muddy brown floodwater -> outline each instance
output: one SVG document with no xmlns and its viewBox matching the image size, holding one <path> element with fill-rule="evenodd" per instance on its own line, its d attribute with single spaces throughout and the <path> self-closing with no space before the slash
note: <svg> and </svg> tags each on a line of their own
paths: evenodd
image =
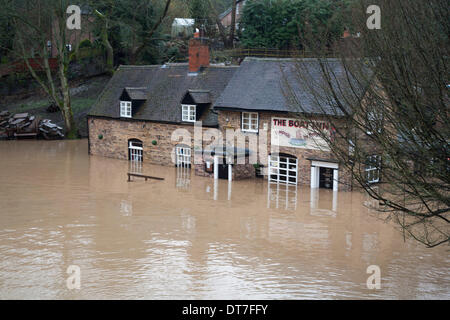
<svg viewBox="0 0 450 320">
<path fill-rule="evenodd" d="M 427 249 L 412 240 L 404 241 L 399 231 L 379 219 L 364 206 L 365 196 L 358 193 L 340 193 L 324 190 L 311 194 L 309 189 L 271 185 L 261 179 L 229 183 L 196 176 L 185 170 L 144 164 L 142 170 L 146 174 L 164 177 L 164 181 L 138 181 L 127 183 L 128 162 L 88 155 L 88 143 L 81 141 L 0 141 L 0 299 L 7 299 L 342 299 L 411 299 L 450 299 L 449 246 Z M 368 290 L 366 283 L 369 276 L 366 272 L 369 265 L 378 265 L 381 271 L 381 290 Z M 80 290 L 69 290 L 66 284 L 67 268 L 71 265 L 79 266 L 81 273 Z"/>
</svg>

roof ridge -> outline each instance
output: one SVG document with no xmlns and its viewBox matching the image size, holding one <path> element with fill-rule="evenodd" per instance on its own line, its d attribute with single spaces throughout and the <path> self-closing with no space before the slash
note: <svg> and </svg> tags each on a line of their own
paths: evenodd
<svg viewBox="0 0 450 320">
<path fill-rule="evenodd" d="M 161 65 L 120 65 L 118 69 L 136 69 L 153 68 L 157 68 L 163 66 Z"/>
<path fill-rule="evenodd" d="M 258 61 L 279 62 L 295 62 L 297 61 L 312 62 L 320 60 L 329 61 L 342 61 L 342 59 L 340 58 L 319 58 L 321 57 L 313 58 L 285 58 L 265 57 L 247 57 L 243 60 L 246 61 Z"/>
<path fill-rule="evenodd" d="M 145 69 L 149 68 L 150 69 L 167 67 L 165 68 L 178 67 L 186 67 L 190 64 L 186 62 L 187 63 L 168 63 L 160 65 L 120 65 L 117 70 L 126 69 Z M 212 68 L 237 68 L 240 66 L 238 65 L 229 65 L 211 64 L 207 67 L 205 67 L 205 69 Z"/>
</svg>

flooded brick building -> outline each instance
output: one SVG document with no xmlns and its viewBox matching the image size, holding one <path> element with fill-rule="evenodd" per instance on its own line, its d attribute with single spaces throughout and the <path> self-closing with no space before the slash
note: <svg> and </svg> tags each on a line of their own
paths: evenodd
<svg viewBox="0 0 450 320">
<path fill-rule="evenodd" d="M 284 88 L 287 81 L 292 93 L 307 109 L 309 119 L 331 134 L 333 130 L 325 120 L 323 109 L 315 108 L 312 96 L 294 80 L 298 60 L 246 58 L 239 66 L 210 65 L 208 43 L 205 39 L 195 38 L 190 41 L 189 63 L 157 66 L 120 66 L 92 109 L 88 118 L 90 154 L 170 166 L 185 166 L 191 168 L 198 175 L 230 180 L 255 177 L 255 170 L 262 167 L 262 173 L 270 182 L 307 185 L 313 188 L 327 188 L 335 190 L 348 190 L 352 188 L 352 178 L 333 157 L 326 144 L 310 130 L 309 125 L 298 116 L 303 111 L 291 104 Z M 308 76 L 315 78 L 320 76 L 319 63 L 314 59 L 304 59 L 300 61 L 313 70 Z M 336 74 L 342 73 L 343 67 L 338 59 L 329 59 L 328 63 Z M 210 141 L 221 142 L 223 139 L 223 147 L 210 149 Z M 175 133 L 183 132 L 186 137 L 181 143 Z M 227 131 L 231 131 L 234 135 L 227 139 Z M 243 146 L 235 142 L 240 140 L 246 141 Z M 242 156 L 245 160 L 237 162 L 237 156 Z M 216 129 L 216 135 L 211 134 L 211 129 Z"/>
</svg>

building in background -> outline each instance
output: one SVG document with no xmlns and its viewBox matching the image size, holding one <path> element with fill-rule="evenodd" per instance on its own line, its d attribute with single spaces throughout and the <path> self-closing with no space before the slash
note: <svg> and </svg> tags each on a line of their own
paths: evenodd
<svg viewBox="0 0 450 320">
<path fill-rule="evenodd" d="M 194 27 L 195 21 L 194 19 L 180 18 L 175 18 L 172 24 L 171 33 L 172 38 L 189 38 L 193 36 L 194 32 Z"/>
<path fill-rule="evenodd" d="M 229 7 L 228 9 L 219 15 L 219 18 L 223 26 L 227 28 L 230 27 L 232 19 L 232 7 Z M 236 25 L 236 30 L 240 29 L 239 28 L 239 23 L 241 16 L 242 15 L 244 6 L 247 0 L 236 0 L 236 17 L 235 21 Z"/>
</svg>

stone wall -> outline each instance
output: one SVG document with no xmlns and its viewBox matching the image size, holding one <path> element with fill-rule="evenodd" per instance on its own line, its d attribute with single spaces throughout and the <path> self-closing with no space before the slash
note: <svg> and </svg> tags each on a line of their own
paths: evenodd
<svg viewBox="0 0 450 320">
<path fill-rule="evenodd" d="M 107 119 L 91 117 L 88 119 L 89 131 L 90 154 L 127 160 L 128 158 L 128 139 L 140 139 L 143 143 L 143 161 L 149 163 L 170 166 L 175 166 L 175 158 L 174 151 L 176 146 L 181 143 L 181 139 L 178 141 L 171 141 L 172 134 L 175 130 L 179 129 L 186 133 L 186 138 L 185 144 L 189 144 L 193 151 L 194 139 L 194 127 L 191 125 L 181 125 L 167 124 L 144 121 L 136 121 L 113 119 Z M 156 146 L 151 142 L 156 141 Z"/>
<path fill-rule="evenodd" d="M 195 164 L 195 174 L 201 176 L 213 178 L 214 176 L 213 167 L 214 169 L 214 161 L 212 157 L 204 157 L 204 158 L 201 163 L 202 164 Z M 206 169 L 206 162 L 207 160 L 210 164 L 210 168 L 212 168 L 212 170 L 211 172 L 207 172 Z"/>
<path fill-rule="evenodd" d="M 255 177 L 255 170 L 253 164 L 249 163 L 248 157 L 245 164 L 232 164 L 232 180 L 240 180 L 247 179 Z M 214 160 L 211 156 L 211 158 L 205 158 L 202 164 L 195 164 L 195 174 L 201 176 L 213 178 L 215 173 L 206 171 L 206 166 L 205 162 L 208 161 L 211 163 L 212 169 L 214 166 Z M 220 159 L 223 160 L 223 158 Z"/>
<path fill-rule="evenodd" d="M 248 164 L 239 164 L 233 165 L 233 180 L 239 180 L 246 179 L 255 178 L 255 169 L 252 164 L 246 163 Z"/>
<path fill-rule="evenodd" d="M 175 165 L 174 151 L 176 146 L 181 143 L 171 139 L 173 132 L 178 129 L 191 136 L 184 141 L 194 150 L 194 127 L 190 125 L 179 125 L 158 123 L 146 121 L 134 121 L 118 119 L 107 119 L 92 117 L 88 119 L 89 130 L 90 154 L 128 160 L 128 139 L 140 139 L 143 143 L 143 158 L 144 162 L 161 165 L 171 166 Z M 271 153 L 271 117 L 289 117 L 274 113 L 263 112 L 259 114 L 259 133 L 238 133 L 239 137 L 246 138 L 246 146 L 251 152 L 250 159 L 246 158 L 246 164 L 233 164 L 233 179 L 237 180 L 247 178 L 255 177 L 255 171 L 253 164 L 257 162 L 265 166 L 265 173 L 267 169 L 267 155 Z M 280 147 L 279 152 L 296 156 L 299 162 L 298 170 L 299 184 L 310 185 L 311 163 L 307 158 L 315 158 L 327 160 L 331 160 L 332 156 L 330 152 L 300 148 Z M 226 128 L 237 130 L 241 128 L 241 112 L 219 111 L 219 127 L 222 132 L 224 141 L 226 140 Z M 339 186 L 340 190 L 351 190 L 352 180 L 350 174 L 340 165 L 339 174 L 339 181 L 346 184 Z M 256 157 L 258 153 L 258 147 L 250 146 L 248 142 L 250 138 L 257 141 L 265 136 L 265 131 L 267 135 L 267 145 L 260 158 Z M 213 177 L 213 173 L 206 173 L 204 162 L 194 165 L 195 174 L 208 177 Z M 203 128 L 204 133 L 211 128 Z M 156 145 L 151 143 L 156 140 Z M 191 156 L 194 157 L 194 151 Z"/>
</svg>

